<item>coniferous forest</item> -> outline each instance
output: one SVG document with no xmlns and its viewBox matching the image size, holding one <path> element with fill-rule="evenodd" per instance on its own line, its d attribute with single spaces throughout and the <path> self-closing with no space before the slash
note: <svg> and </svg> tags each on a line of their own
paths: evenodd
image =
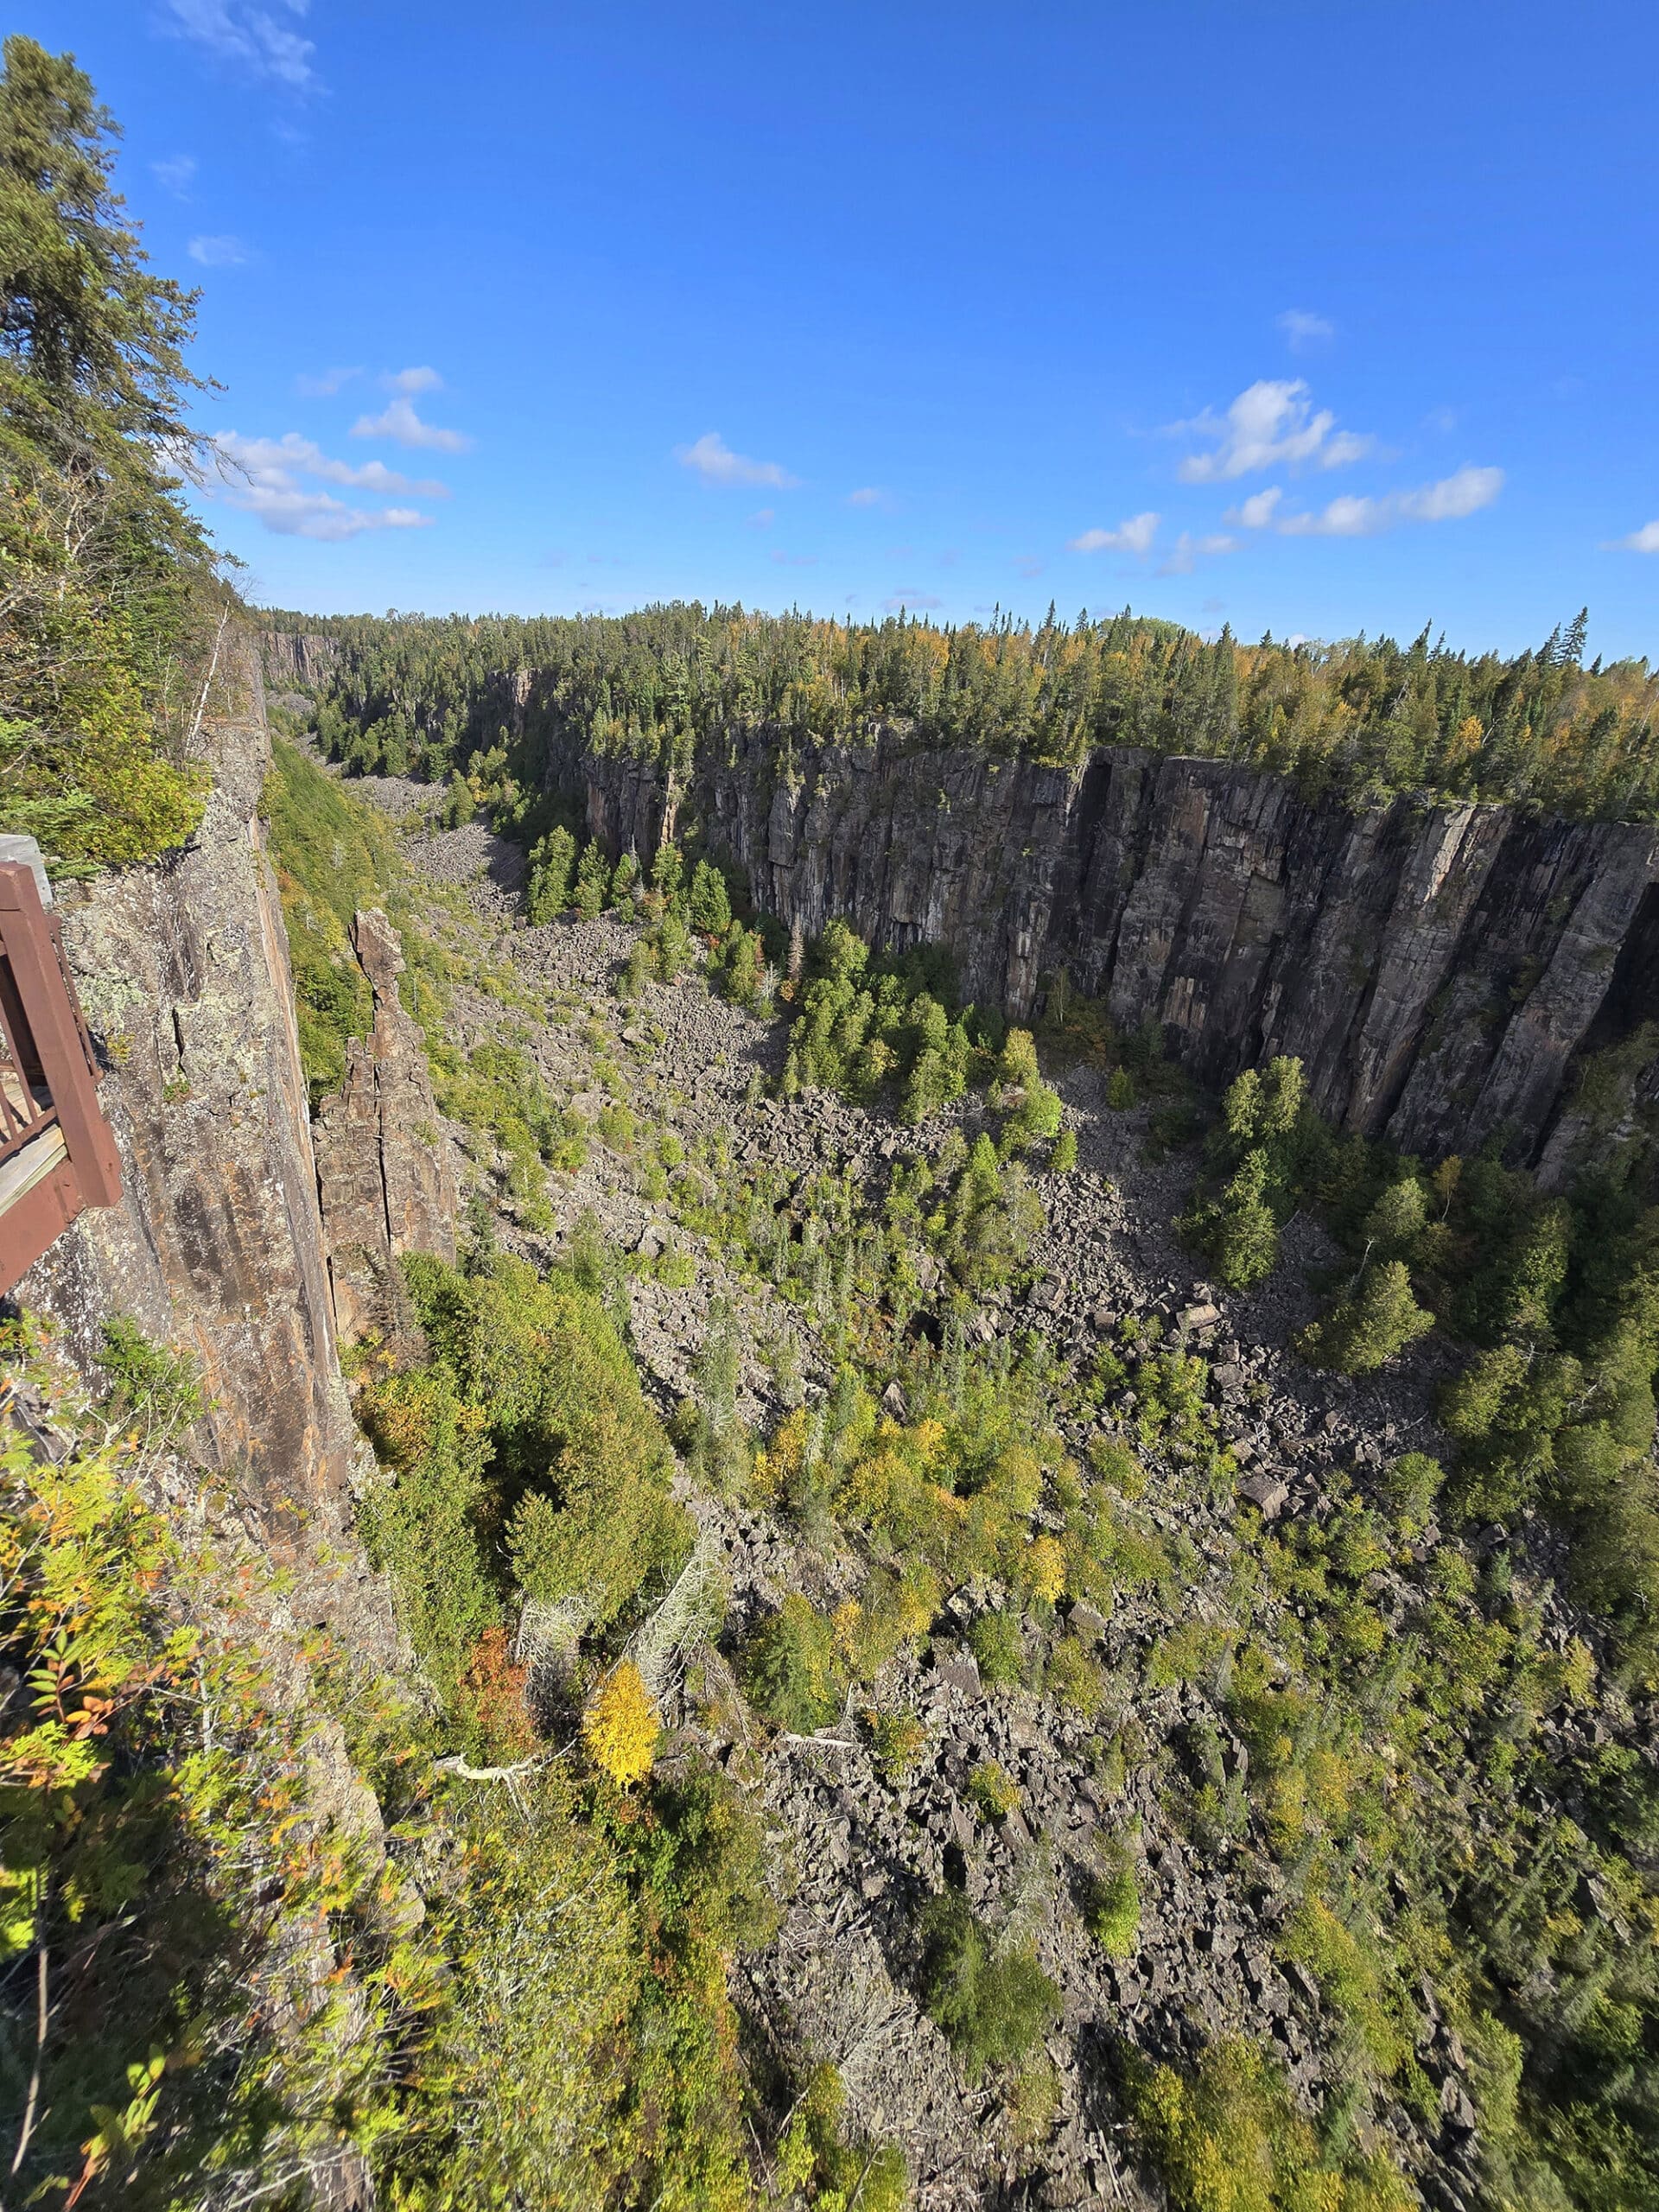
<svg viewBox="0 0 1659 2212">
<path fill-rule="evenodd" d="M 1294 774 L 1313 794 L 1333 790 L 1363 802 L 1410 792 L 1434 798 L 1505 801 L 1580 818 L 1646 821 L 1659 816 L 1659 680 L 1643 661 L 1584 665 L 1585 614 L 1560 626 L 1535 650 L 1510 658 L 1454 651 L 1426 630 L 1408 645 L 1362 638 L 1331 645 L 1240 644 L 1226 631 L 1209 643 L 1172 624 L 1123 614 L 1029 626 L 1008 618 L 945 631 L 899 615 L 869 626 L 680 605 L 617 618 L 269 618 L 276 627 L 324 636 L 340 656 L 320 728 L 325 746 L 351 770 L 441 777 L 497 742 L 505 675 L 534 671 L 537 707 L 546 725 L 592 747 L 673 760 L 736 723 L 759 722 L 789 738 L 858 744 L 878 725 L 899 723 L 919 747 L 963 747 L 1073 768 L 1100 744 L 1225 760 Z"/>
</svg>

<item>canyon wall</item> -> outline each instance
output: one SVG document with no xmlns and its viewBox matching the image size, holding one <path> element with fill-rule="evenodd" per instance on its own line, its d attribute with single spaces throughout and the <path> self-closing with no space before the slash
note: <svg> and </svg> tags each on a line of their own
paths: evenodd
<svg viewBox="0 0 1659 2212">
<path fill-rule="evenodd" d="M 1102 747 L 1077 772 L 966 751 L 923 748 L 891 728 L 866 747 L 797 745 L 788 774 L 775 733 L 736 730 L 702 759 L 674 806 L 747 872 L 759 906 L 812 934 L 833 914 L 892 949 L 941 941 L 955 953 L 964 996 L 1028 1015 L 1061 969 L 1126 1028 L 1156 1020 L 1173 1054 L 1214 1086 L 1275 1052 L 1302 1058 L 1317 1103 L 1336 1122 L 1420 1153 L 1466 1150 L 1496 1136 L 1516 1159 L 1542 1159 L 1573 1090 L 1574 1057 L 1627 1039 L 1659 1015 L 1659 830 L 1651 825 L 1565 823 L 1497 805 L 1426 805 L 1406 798 L 1368 809 L 1306 798 L 1289 779 L 1225 763 Z M 614 846 L 653 849 L 670 798 L 656 764 L 592 751 L 556 735 L 548 741 L 549 783 L 582 795 L 590 830 Z M 503 720 L 536 715 L 534 677 L 504 679 Z"/>
<path fill-rule="evenodd" d="M 338 1361 L 281 906 L 264 853 L 257 807 L 270 756 L 259 661 L 248 639 L 228 632 L 200 738 L 213 780 L 202 826 L 185 851 L 157 865 L 107 872 L 87 885 L 59 887 L 63 942 L 104 1074 L 99 1097 L 121 1151 L 122 1203 L 85 1213 L 21 1281 L 14 1295 L 21 1309 L 54 1319 L 76 1363 L 92 1374 L 106 1317 L 129 1315 L 152 1338 L 188 1347 L 197 1357 L 208 1405 L 197 1444 L 205 1463 L 243 1478 L 263 1503 L 332 1510 L 344 1499 L 358 1448 Z"/>
<path fill-rule="evenodd" d="M 1427 804 L 1408 796 L 1368 808 L 1305 796 L 1292 779 L 1224 762 L 1102 747 L 1076 771 L 921 743 L 898 724 L 857 745 L 813 742 L 747 724 L 702 745 L 689 779 L 671 789 L 660 762 L 620 752 L 599 754 L 566 721 L 544 679 L 526 669 L 495 677 L 477 708 L 475 727 L 529 738 L 550 787 L 577 798 L 591 834 L 647 857 L 670 824 L 700 823 L 709 849 L 745 870 L 760 908 L 813 935 L 835 914 L 890 950 L 942 942 L 954 953 L 964 997 L 1029 1017 L 1057 974 L 1105 1002 L 1120 1027 L 1159 1023 L 1168 1051 L 1212 1087 L 1276 1052 L 1301 1058 L 1317 1103 L 1336 1122 L 1426 1154 L 1473 1148 L 1490 1140 L 1558 1180 L 1586 1136 L 1599 1143 L 1659 1105 L 1659 1062 L 1643 1030 L 1659 1019 L 1659 830 L 1650 824 L 1569 823 L 1501 805 Z M 266 641 L 271 678 L 305 688 L 324 683 L 337 653 L 332 639 L 286 633 Z M 1585 1057 L 1630 1042 L 1635 1056 L 1592 1125 L 1573 1103 Z"/>
</svg>

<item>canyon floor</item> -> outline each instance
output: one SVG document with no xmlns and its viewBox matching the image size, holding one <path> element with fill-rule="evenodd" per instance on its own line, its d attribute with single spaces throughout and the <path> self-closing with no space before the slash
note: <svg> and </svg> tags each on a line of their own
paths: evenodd
<svg viewBox="0 0 1659 2212">
<path fill-rule="evenodd" d="M 1370 1382 L 1317 1374 L 1295 1360 L 1288 1339 L 1316 1309 L 1306 1274 L 1337 1256 L 1316 1223 L 1293 1222 L 1274 1275 L 1255 1294 L 1219 1294 L 1174 1235 L 1195 1167 L 1192 1152 L 1148 1159 L 1147 1108 L 1113 1112 L 1101 1070 L 1083 1063 L 1052 1071 L 1079 1147 L 1076 1170 L 1037 1179 L 1046 1216 L 1029 1294 L 984 1302 L 970 1323 L 979 1344 L 1042 1337 L 1059 1370 L 1082 1371 L 1128 1314 L 1155 1341 L 1202 1353 L 1218 1428 L 1238 1465 L 1239 1495 L 1215 1498 L 1151 1451 L 1141 1511 L 1179 1568 L 1155 1586 L 1121 1592 L 1107 1616 L 1074 1606 L 1070 1626 L 1094 1647 L 1106 1694 L 1087 1719 L 1031 1688 L 988 1688 L 959 1630 L 981 1592 L 957 1593 L 919 1656 L 903 1654 L 863 1700 L 916 1714 L 926 1749 L 906 1780 L 886 1779 L 856 1715 L 808 1737 L 755 1730 L 721 1655 L 788 1590 L 829 1607 L 856 1588 L 863 1567 L 849 1548 L 685 1484 L 727 1592 L 726 1632 L 669 1684 L 670 1758 L 695 1750 L 715 1759 L 766 1808 L 784 1918 L 773 1942 L 737 1961 L 735 1986 L 756 2064 L 835 2062 L 859 2127 L 902 2145 L 920 2207 L 1130 2205 L 1147 2199 L 1121 2131 L 1116 2051 L 1189 2059 L 1221 2036 L 1246 2035 L 1268 2048 L 1310 2112 L 1338 2093 L 1349 2030 L 1312 1972 L 1287 1961 L 1279 1939 L 1296 1902 L 1294 1882 L 1242 1821 L 1222 1838 L 1194 1832 L 1194 1742 L 1208 1745 L 1214 1782 L 1240 1800 L 1249 1757 L 1222 1709 L 1225 1681 L 1150 1663 L 1182 1630 L 1226 1618 L 1259 1531 L 1327 1516 L 1395 1454 L 1445 1449 L 1429 1408 L 1446 1356 L 1433 1342 Z M 670 1133 L 693 1161 L 718 1150 L 735 1175 L 846 1173 L 876 1209 L 894 1162 L 936 1148 L 952 1121 L 971 1135 L 986 1114 L 982 1097 L 916 1129 L 822 1091 L 778 1097 L 785 1022 L 762 1023 L 716 995 L 696 970 L 620 1001 L 617 985 L 639 925 L 613 916 L 529 928 L 518 916 L 518 853 L 477 824 L 439 834 L 405 827 L 411 875 L 441 887 L 434 926 L 456 949 L 512 975 L 512 999 L 463 984 L 454 992 L 450 1042 L 511 1041 L 530 1056 L 550 1094 L 592 1122 L 620 1096 L 651 1137 Z M 785 1410 L 773 1377 L 787 1339 L 810 1402 L 830 1385 L 833 1363 L 809 1314 L 641 1187 L 644 1145 L 618 1150 L 594 1138 L 580 1168 L 548 1176 L 554 1232 L 529 1231 L 500 1204 L 494 1234 L 530 1257 L 546 1258 L 585 1222 L 638 1262 L 625 1277 L 632 1342 L 646 1386 L 671 1414 L 691 1392 L 711 1312 L 733 1316 L 741 1353 L 739 1411 L 762 1438 Z M 1042 2068 L 1020 2088 L 969 2082 L 914 1995 L 917 1912 L 950 1873 L 989 1924 L 1034 1943 L 1065 2003 Z M 1474 2196 L 1479 2151 L 1461 2046 L 1427 1999 L 1414 2055 L 1439 2110 L 1381 2101 L 1361 2130 L 1399 2160 L 1429 2200 L 1456 2209 Z M 1084 1929 L 1077 1899 L 1105 1850 L 1131 1853 L 1141 1910 L 1134 1955 L 1113 1961 Z M 995 1822 L 976 1813 L 967 1783 L 978 1762 L 996 1760 L 1019 1783 L 1018 1808 Z M 501 1196 L 488 1144 L 450 1124 L 460 1187 Z M 363 778 L 352 788 L 407 826 L 434 798 L 428 786 Z M 1113 1422 L 1085 1410 L 1062 1418 L 1067 1446 L 1081 1459 Z M 1402 1617 L 1410 1592 L 1398 1565 L 1388 1571 Z"/>
</svg>

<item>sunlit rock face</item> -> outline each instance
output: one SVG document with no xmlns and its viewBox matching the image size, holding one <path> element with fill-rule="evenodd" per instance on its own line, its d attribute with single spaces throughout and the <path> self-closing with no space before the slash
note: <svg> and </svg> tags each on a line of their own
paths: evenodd
<svg viewBox="0 0 1659 2212">
<path fill-rule="evenodd" d="M 811 934 L 838 914 L 869 939 L 898 949 L 928 941 L 951 948 L 964 997 L 1029 1015 L 1062 970 L 1073 987 L 1103 997 L 1120 1027 L 1156 1020 L 1168 1048 L 1202 1080 L 1217 1085 L 1274 1052 L 1302 1058 L 1315 1103 L 1335 1121 L 1414 1151 L 1466 1150 L 1497 1137 L 1513 1158 L 1561 1169 L 1563 1143 L 1551 1141 L 1574 1096 L 1576 1058 L 1630 1037 L 1659 1014 L 1659 832 L 1651 825 L 1563 822 L 1503 806 L 1427 805 L 1403 797 L 1371 808 L 1305 796 L 1291 779 L 1223 763 L 1102 747 L 1075 772 L 973 752 L 923 748 L 890 726 L 864 747 L 791 741 L 766 728 L 736 729 L 705 752 L 672 804 L 747 873 L 757 905 Z M 654 850 L 670 797 L 656 762 L 592 751 L 555 736 L 549 739 L 549 783 L 584 795 L 589 828 L 615 849 Z M 522 725 L 537 713 L 534 678 L 521 672 L 503 694 L 503 715 Z"/>
</svg>

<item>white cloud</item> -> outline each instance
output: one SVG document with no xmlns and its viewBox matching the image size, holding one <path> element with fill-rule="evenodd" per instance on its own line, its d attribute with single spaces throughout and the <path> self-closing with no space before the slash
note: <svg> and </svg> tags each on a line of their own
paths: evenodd
<svg viewBox="0 0 1659 2212">
<path fill-rule="evenodd" d="M 394 508 L 372 511 L 349 507 L 328 493 L 307 492 L 296 486 L 281 487 L 256 483 L 226 493 L 229 504 L 255 515 L 274 533 L 296 536 L 319 542 L 340 543 L 372 529 L 429 527 L 432 518 L 412 509 Z"/>
<path fill-rule="evenodd" d="M 205 267 L 232 267 L 245 264 L 251 257 L 249 251 L 240 239 L 232 234 L 194 236 L 188 242 L 187 250 L 191 258 Z"/>
<path fill-rule="evenodd" d="M 1219 419 L 1208 409 L 1194 420 L 1170 426 L 1175 432 L 1196 432 L 1216 440 L 1214 451 L 1186 455 L 1177 473 L 1187 483 L 1225 481 L 1274 467 L 1313 461 L 1326 467 L 1348 465 L 1372 449 L 1372 439 L 1349 432 L 1335 433 L 1336 417 L 1329 409 L 1313 412 L 1306 383 L 1300 379 L 1260 379 L 1238 395 Z"/>
<path fill-rule="evenodd" d="M 769 506 L 760 510 L 747 517 L 747 520 L 749 526 L 763 530 L 770 527 L 775 519 L 776 511 Z"/>
<path fill-rule="evenodd" d="M 295 388 L 299 396 L 306 397 L 327 397 L 336 396 L 345 385 L 362 373 L 359 367 L 332 367 L 315 376 L 301 373 L 295 378 Z"/>
<path fill-rule="evenodd" d="M 359 466 L 327 456 L 315 442 L 291 430 L 278 439 L 246 438 L 235 432 L 224 433 L 215 441 L 220 454 L 236 467 L 245 471 L 276 470 L 304 474 L 321 480 L 385 494 L 401 493 L 432 497 L 448 497 L 448 486 L 433 480 L 412 480 L 375 460 Z"/>
<path fill-rule="evenodd" d="M 1114 529 L 1090 528 L 1067 543 L 1069 551 L 1090 553 L 1108 550 L 1120 550 L 1141 556 L 1147 552 L 1154 538 L 1160 518 L 1156 512 L 1147 512 L 1126 519 Z"/>
<path fill-rule="evenodd" d="M 1643 525 L 1625 537 L 1612 542 L 1610 550 L 1624 550 L 1643 554 L 1659 554 L 1659 518 Z"/>
<path fill-rule="evenodd" d="M 1277 526 L 1281 534 L 1295 536 L 1316 535 L 1345 537 L 1372 535 L 1389 527 L 1393 516 L 1389 500 L 1351 495 L 1335 499 L 1317 514 L 1304 513 L 1286 517 Z"/>
<path fill-rule="evenodd" d="M 1465 518 L 1493 503 L 1500 493 L 1505 480 L 1502 468 L 1464 466 L 1451 476 L 1401 497 L 1401 512 L 1408 518 L 1429 522 Z"/>
<path fill-rule="evenodd" d="M 196 173 L 197 164 L 195 158 L 188 155 L 180 155 L 150 163 L 151 172 L 162 187 L 181 199 L 184 198 Z"/>
<path fill-rule="evenodd" d="M 779 463 L 756 461 L 731 451 L 718 432 L 709 431 L 690 446 L 675 448 L 675 457 L 709 484 L 721 486 L 765 486 L 781 490 L 797 488 L 799 480 L 788 474 Z"/>
<path fill-rule="evenodd" d="M 893 504 L 891 496 L 885 488 L 878 486 L 864 486 L 855 490 L 848 495 L 847 505 L 857 508 L 875 508 L 890 509 Z"/>
<path fill-rule="evenodd" d="M 1332 340 L 1336 334 L 1334 324 L 1326 317 L 1308 310 L 1292 308 L 1281 313 L 1277 319 L 1277 326 L 1285 335 L 1293 352 L 1300 352 L 1312 346 Z"/>
<path fill-rule="evenodd" d="M 246 76 L 274 82 L 295 91 L 308 90 L 315 82 L 311 63 L 315 45 L 250 0 L 166 0 L 162 29 L 194 41 L 215 58 Z M 306 0 L 289 0 L 288 13 L 303 16 Z"/>
<path fill-rule="evenodd" d="M 1283 495 L 1281 487 L 1271 486 L 1247 498 L 1236 508 L 1228 510 L 1224 516 L 1224 521 L 1248 529 L 1262 529 L 1268 525 Z"/>
<path fill-rule="evenodd" d="M 1370 435 L 1341 431 L 1328 439 L 1318 454 L 1319 465 L 1326 469 L 1351 464 L 1365 457 L 1372 452 L 1376 442 Z"/>
<path fill-rule="evenodd" d="M 434 483 L 413 483 L 375 461 L 360 467 L 328 457 L 312 442 L 291 431 L 279 439 L 247 438 L 232 430 L 214 440 L 219 495 L 237 510 L 256 515 L 271 531 L 323 542 L 343 542 L 370 530 L 429 527 L 433 518 L 405 505 L 369 510 L 348 505 L 330 493 L 308 488 L 298 480 L 302 476 L 378 493 L 399 493 L 447 496 L 446 486 Z M 205 479 L 204 488 L 213 493 L 215 484 Z"/>
<path fill-rule="evenodd" d="M 401 389 L 378 416 L 364 415 L 352 427 L 351 435 L 356 437 L 386 437 L 408 447 L 456 453 L 468 451 L 474 441 L 462 432 L 428 423 L 419 416 L 410 398 Z M 429 371 L 405 371 L 400 376 L 431 378 L 435 373 Z M 432 388 L 429 383 L 422 383 L 414 388 L 420 391 Z"/>
<path fill-rule="evenodd" d="M 1431 522 L 1464 518 L 1491 505 L 1499 496 L 1505 480 L 1502 468 L 1465 466 L 1448 477 L 1412 491 L 1375 497 L 1346 496 L 1332 500 L 1319 512 L 1286 516 L 1275 524 L 1281 534 L 1294 536 L 1365 537 L 1377 535 L 1406 521 Z"/>
<path fill-rule="evenodd" d="M 439 372 L 429 365 L 416 365 L 386 374 L 380 380 L 384 387 L 391 391 L 411 397 L 442 388 L 443 380 Z"/>
<path fill-rule="evenodd" d="M 907 611 L 912 612 L 931 611 L 939 609 L 944 604 L 941 599 L 921 590 L 902 588 L 886 598 L 882 602 L 884 609 L 888 612 Z"/>
<path fill-rule="evenodd" d="M 1160 565 L 1158 572 L 1160 575 L 1191 575 L 1198 559 L 1222 556 L 1236 550 L 1238 540 L 1222 532 L 1193 537 L 1183 531 L 1173 547 Z"/>
</svg>

